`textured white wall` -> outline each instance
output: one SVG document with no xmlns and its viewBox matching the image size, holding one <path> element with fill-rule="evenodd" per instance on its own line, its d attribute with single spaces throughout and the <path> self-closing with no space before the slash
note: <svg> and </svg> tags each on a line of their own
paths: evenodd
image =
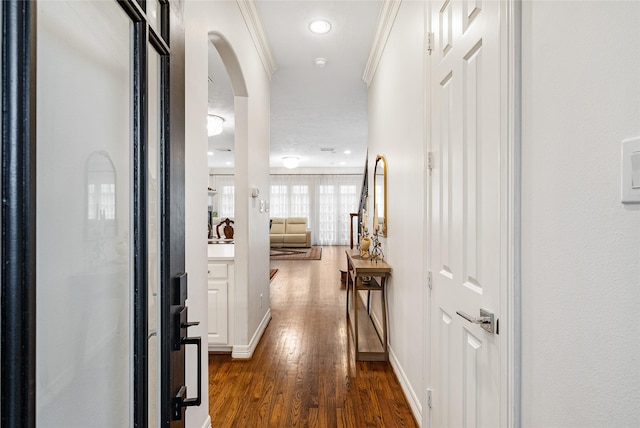
<svg viewBox="0 0 640 428">
<path fill-rule="evenodd" d="M 385 260 L 390 264 L 393 270 L 388 286 L 389 337 L 391 351 L 397 359 L 400 378 L 404 376 L 409 385 L 408 396 L 414 407 L 414 411 L 420 411 L 423 398 L 423 379 L 422 364 L 424 345 L 424 299 L 423 295 L 425 282 L 423 241 L 424 233 L 424 204 L 425 190 L 423 81 L 423 2 L 402 2 L 389 38 L 369 89 L 369 210 L 373 211 L 373 172 L 376 154 L 385 155 L 388 165 L 387 191 L 388 237 L 382 239 Z M 416 419 L 421 420 L 421 416 L 416 413 Z"/>
<path fill-rule="evenodd" d="M 523 3 L 523 81 L 522 262 L 523 380 L 522 403 L 524 427 L 640 427 L 640 224 L 640 205 L 626 206 L 620 203 L 620 140 L 640 135 L 640 3 L 603 1 L 575 2 L 535 2 Z"/>
<path fill-rule="evenodd" d="M 191 334 L 207 337 L 207 253 L 206 249 L 207 199 L 206 187 L 208 182 L 206 117 L 207 111 L 207 57 L 208 33 L 214 31 L 225 37 L 233 48 L 242 69 L 249 96 L 241 105 L 241 109 L 248 110 L 249 118 L 248 132 L 237 132 L 235 164 L 236 180 L 236 253 L 235 296 L 234 345 L 247 345 L 269 306 L 259 307 L 259 295 L 263 294 L 267 303 L 269 290 L 268 271 L 268 213 L 261 214 L 250 195 L 249 186 L 267 190 L 269 181 L 269 81 L 237 4 L 233 1 L 207 2 L 194 1 L 185 4 L 186 71 L 186 263 L 189 276 L 189 319 L 202 322 Z M 186 422 L 189 428 L 202 428 L 208 419 L 208 404 L 206 400 L 200 407 L 188 409 Z M 188 387 L 192 392 L 195 387 L 195 357 L 188 357 L 187 368 Z M 204 396 L 207 396 L 208 373 L 203 373 Z M 207 347 L 203 346 L 202 361 L 207 362 Z M 240 118 L 236 118 L 236 126 L 243 122 Z"/>
</svg>

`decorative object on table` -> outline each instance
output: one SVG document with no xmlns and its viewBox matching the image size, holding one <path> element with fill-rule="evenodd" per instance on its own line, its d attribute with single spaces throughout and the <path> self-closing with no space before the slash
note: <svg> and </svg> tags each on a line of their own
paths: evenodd
<svg viewBox="0 0 640 428">
<path fill-rule="evenodd" d="M 383 261 L 384 259 L 384 254 L 382 250 L 382 245 L 378 238 L 378 233 L 374 234 L 372 241 L 371 254 L 372 261 L 373 260 L 377 262 L 379 260 Z"/>
<path fill-rule="evenodd" d="M 360 257 L 367 260 L 370 256 L 369 249 L 370 251 L 371 241 L 366 224 L 367 217 L 366 214 L 366 210 L 363 210 L 362 212 L 361 235 L 362 237 L 360 241 Z"/>
<path fill-rule="evenodd" d="M 369 253 L 370 246 L 371 244 L 371 240 L 368 236 L 364 236 L 361 240 L 360 247 L 360 254 L 361 258 L 369 258 L 370 254 Z"/>
<path fill-rule="evenodd" d="M 221 225 L 225 224 L 224 229 L 223 227 L 223 232 L 226 239 L 233 239 L 234 234 L 234 230 L 232 226 L 230 225 L 235 222 L 234 221 L 229 219 L 230 218 L 226 218 L 220 222 L 216 227 L 216 233 L 219 239 L 220 237 L 221 239 L 220 231 L 219 229 Z"/>
</svg>

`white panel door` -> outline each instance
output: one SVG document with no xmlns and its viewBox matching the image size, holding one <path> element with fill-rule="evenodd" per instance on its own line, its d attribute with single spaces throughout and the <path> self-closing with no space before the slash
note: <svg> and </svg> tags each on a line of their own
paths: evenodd
<svg viewBox="0 0 640 428">
<path fill-rule="evenodd" d="M 501 422 L 501 336 L 487 331 L 461 317 L 458 312 L 479 318 L 481 308 L 500 316 L 501 269 L 507 264 L 501 261 L 502 224 L 501 149 L 501 53 L 500 48 L 501 14 L 499 1 L 437 0 L 430 3 L 430 15 L 433 44 L 431 59 L 431 149 L 433 160 L 431 176 L 430 231 L 430 262 L 433 278 L 431 297 L 431 377 L 432 403 L 431 424 L 435 427 L 499 427 Z"/>
</svg>

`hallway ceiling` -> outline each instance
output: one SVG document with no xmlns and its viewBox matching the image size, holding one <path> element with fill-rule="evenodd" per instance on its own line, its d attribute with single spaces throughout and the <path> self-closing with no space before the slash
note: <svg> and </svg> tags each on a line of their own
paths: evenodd
<svg viewBox="0 0 640 428">
<path fill-rule="evenodd" d="M 282 168 L 284 156 L 300 157 L 300 168 L 332 167 L 362 168 L 365 162 L 367 139 L 367 89 L 362 77 L 374 35 L 382 0 L 337 1 L 297 0 L 256 0 L 257 7 L 276 66 L 271 82 L 271 145 L 270 162 L 272 168 Z M 233 99 L 227 77 L 215 48 L 210 46 L 210 76 L 209 93 L 210 113 L 219 114 L 227 120 L 223 134 L 209 138 L 209 148 L 214 154 L 209 156 L 209 166 L 215 168 L 229 167 L 228 162 L 232 162 L 232 152 L 222 151 L 233 147 L 232 119 Z M 331 22 L 332 28 L 328 34 L 313 34 L 308 26 L 314 19 L 323 19 Z M 313 62 L 317 58 L 326 58 L 326 65 L 320 68 Z"/>
</svg>

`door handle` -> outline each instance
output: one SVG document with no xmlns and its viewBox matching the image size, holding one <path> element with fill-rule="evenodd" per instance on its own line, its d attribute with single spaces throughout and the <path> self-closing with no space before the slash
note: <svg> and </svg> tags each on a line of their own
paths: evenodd
<svg viewBox="0 0 640 428">
<path fill-rule="evenodd" d="M 197 393 L 196 398 L 186 398 L 187 390 L 186 386 L 181 386 L 173 401 L 173 420 L 180 420 L 182 417 L 182 407 L 199 406 L 201 403 L 202 379 L 201 337 L 184 337 L 181 342 L 183 345 L 196 345 L 197 349 L 196 353 L 197 357 Z"/>
<path fill-rule="evenodd" d="M 457 314 L 471 323 L 480 325 L 480 327 L 493 334 L 495 331 L 495 319 L 494 314 L 484 309 L 480 309 L 480 317 L 474 317 L 466 313 L 461 311 L 456 311 Z"/>
<path fill-rule="evenodd" d="M 171 404 L 173 420 L 182 420 L 182 408 L 201 405 L 202 383 L 201 337 L 187 337 L 187 329 L 199 325 L 199 322 L 187 322 L 187 308 L 183 306 L 174 307 L 175 309 L 173 316 L 173 336 L 172 340 L 173 350 L 180 350 L 181 346 L 196 345 L 197 371 L 197 393 L 196 398 L 186 398 L 187 394 L 187 389 L 185 385 L 180 386 L 178 393 L 171 399 Z"/>
</svg>

